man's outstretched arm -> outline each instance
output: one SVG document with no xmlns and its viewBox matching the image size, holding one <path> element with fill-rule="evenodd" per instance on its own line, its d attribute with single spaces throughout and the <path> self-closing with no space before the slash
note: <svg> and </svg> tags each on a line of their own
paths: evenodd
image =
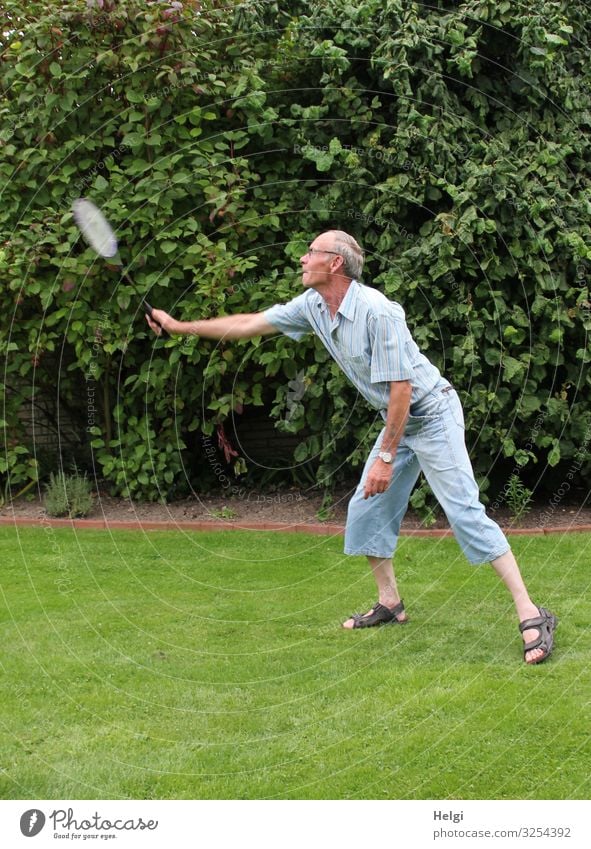
<svg viewBox="0 0 591 849">
<path fill-rule="evenodd" d="M 205 319 L 185 322 L 176 320 L 163 310 L 153 309 L 151 318 L 146 316 L 147 321 L 151 329 L 159 336 L 163 330 L 172 335 L 195 335 L 215 339 L 239 339 L 250 338 L 255 336 L 277 334 L 278 330 L 265 319 L 263 313 L 238 314 L 210 319 Z"/>
</svg>

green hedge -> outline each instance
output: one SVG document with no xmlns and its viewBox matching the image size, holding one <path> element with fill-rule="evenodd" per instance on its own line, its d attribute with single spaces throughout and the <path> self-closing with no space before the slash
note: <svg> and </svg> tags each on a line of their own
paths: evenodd
<svg viewBox="0 0 591 849">
<path fill-rule="evenodd" d="M 280 429 L 302 435 L 290 473 L 305 463 L 326 486 L 360 466 L 377 422 L 313 338 L 296 344 L 284 337 L 229 344 L 180 339 L 157 343 L 146 329 L 131 288 L 81 244 L 69 209 L 75 196 L 91 196 L 115 224 L 129 271 L 151 302 L 185 318 L 260 309 L 300 292 L 298 257 L 312 236 L 331 226 L 356 234 L 368 252 L 366 279 L 403 304 L 418 341 L 460 389 L 466 405 L 470 446 L 482 484 L 499 488 L 514 468 L 550 489 L 568 473 L 577 481 L 590 470 L 589 339 L 591 308 L 588 286 L 591 199 L 589 141 L 591 90 L 585 3 L 540 1 L 532 11 L 518 4 L 478 1 L 424 5 L 396 2 L 274 4 L 96 2 L 89 10 L 83 3 L 27 3 L 26 14 L 11 0 L 2 45 L 0 120 L 2 323 L 0 342 L 4 363 L 3 413 L 5 444 L 0 472 L 12 490 L 37 476 L 40 455 L 21 410 L 51 399 L 79 436 L 62 445 L 62 456 L 90 448 L 92 463 L 115 493 L 153 500 L 215 481 L 202 441 L 255 405 L 267 407 Z M 247 458 L 228 456 L 236 475 L 253 469 Z M 294 403 L 293 385 L 303 375 L 303 395 Z"/>
</svg>

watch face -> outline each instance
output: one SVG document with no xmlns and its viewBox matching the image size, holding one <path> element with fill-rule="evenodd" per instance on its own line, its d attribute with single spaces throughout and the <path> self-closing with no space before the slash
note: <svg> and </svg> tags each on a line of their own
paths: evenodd
<svg viewBox="0 0 591 849">
<path fill-rule="evenodd" d="M 384 462 L 388 463 L 392 463 L 393 458 L 391 453 L 387 452 L 379 452 L 379 458 Z"/>
</svg>

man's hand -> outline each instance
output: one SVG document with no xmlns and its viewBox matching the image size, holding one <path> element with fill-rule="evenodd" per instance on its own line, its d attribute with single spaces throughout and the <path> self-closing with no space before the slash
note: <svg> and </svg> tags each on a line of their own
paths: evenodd
<svg viewBox="0 0 591 849">
<path fill-rule="evenodd" d="M 392 464 L 383 461 L 377 458 L 373 464 L 366 479 L 364 487 L 364 499 L 382 493 L 389 487 L 392 478 L 393 470 Z"/>
<path fill-rule="evenodd" d="M 170 334 L 179 331 L 177 330 L 179 323 L 163 310 L 153 309 L 151 318 L 147 313 L 146 316 L 146 320 L 151 329 L 157 336 L 161 335 L 163 330 Z"/>
</svg>

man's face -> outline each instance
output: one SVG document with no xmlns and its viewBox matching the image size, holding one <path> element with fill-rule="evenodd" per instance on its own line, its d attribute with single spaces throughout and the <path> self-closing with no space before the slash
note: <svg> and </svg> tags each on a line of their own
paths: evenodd
<svg viewBox="0 0 591 849">
<path fill-rule="evenodd" d="M 321 284 L 331 283 L 335 272 L 342 268 L 342 260 L 338 259 L 342 256 L 334 250 L 334 240 L 331 234 L 321 234 L 311 244 L 308 250 L 300 259 L 302 267 L 302 283 L 304 287 L 309 288 L 315 287 Z"/>
</svg>

